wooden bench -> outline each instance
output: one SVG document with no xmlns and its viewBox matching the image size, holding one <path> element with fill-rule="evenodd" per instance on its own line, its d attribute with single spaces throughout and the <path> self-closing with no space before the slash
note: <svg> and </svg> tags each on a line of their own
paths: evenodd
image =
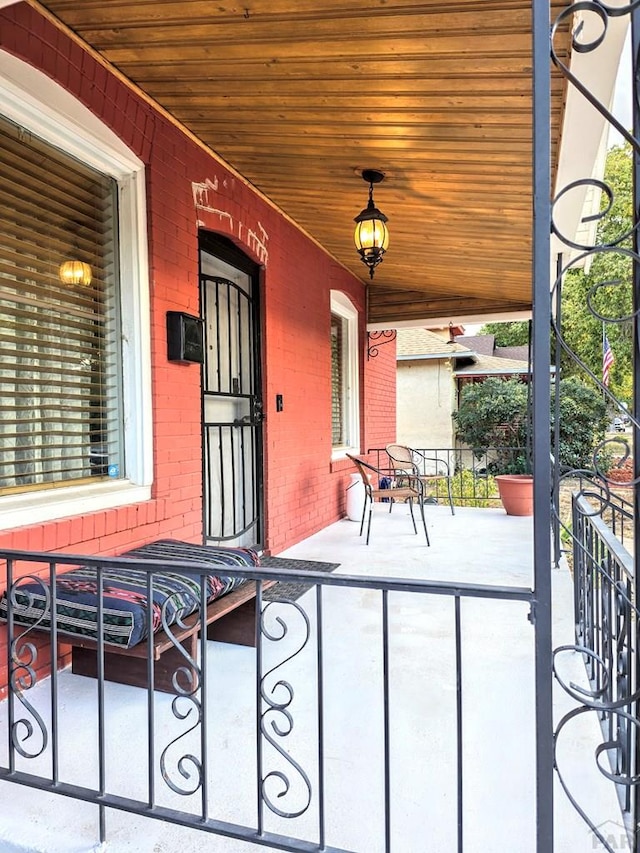
<svg viewBox="0 0 640 853">
<path fill-rule="evenodd" d="M 256 580 L 248 579 L 238 585 L 235 572 L 259 567 L 259 557 L 253 550 L 240 547 L 200 545 L 162 538 L 105 560 L 100 581 L 95 559 L 75 555 L 69 571 L 57 572 L 56 609 L 58 616 L 57 639 L 61 654 L 66 656 L 71 648 L 72 672 L 96 678 L 98 674 L 97 629 L 100 609 L 96 592 L 101 585 L 104 605 L 109 610 L 104 615 L 104 677 L 108 680 L 135 686 L 147 687 L 149 653 L 154 664 L 154 689 L 175 694 L 174 678 L 179 670 L 178 683 L 184 690 L 189 688 L 190 660 L 197 661 L 199 632 L 206 627 L 207 639 L 255 647 L 258 627 L 256 623 Z M 14 590 L 12 602 L 14 626 L 48 632 L 48 612 L 52 605 L 48 584 L 29 575 Z M 172 601 L 165 614 L 170 624 L 166 632 L 161 628 L 146 640 L 147 600 L 147 567 L 160 578 L 154 608 L 163 608 Z M 194 569 L 205 576 L 209 601 L 201 618 L 200 607 L 195 608 L 204 578 L 181 576 L 180 566 Z M 0 596 L 0 621 L 7 621 L 9 604 L 6 592 Z M 263 590 L 273 586 L 276 581 L 262 581 Z M 140 569 L 140 559 L 148 564 Z"/>
<path fill-rule="evenodd" d="M 205 621 L 208 639 L 223 642 L 255 647 L 257 634 L 256 617 L 256 585 L 254 581 L 248 581 L 240 587 L 211 602 L 206 608 Z M 109 681 L 146 688 L 148 684 L 148 640 L 128 648 L 120 648 L 109 645 L 104 645 L 104 678 Z M 163 629 L 153 635 L 154 689 L 163 692 L 176 693 L 173 680 L 178 667 L 189 669 L 188 661 L 172 642 Z M 59 638 L 59 646 L 72 646 L 72 673 L 97 678 L 98 672 L 97 641 L 80 636 L 65 635 Z M 201 626 L 199 610 L 184 620 L 183 629 L 176 624 L 171 626 L 172 636 L 179 641 L 192 660 L 197 660 L 198 638 Z M 183 689 L 189 687 L 187 678 L 184 674 L 178 677 L 178 682 Z M 263 581 L 262 589 L 273 586 L 276 581 Z"/>
</svg>

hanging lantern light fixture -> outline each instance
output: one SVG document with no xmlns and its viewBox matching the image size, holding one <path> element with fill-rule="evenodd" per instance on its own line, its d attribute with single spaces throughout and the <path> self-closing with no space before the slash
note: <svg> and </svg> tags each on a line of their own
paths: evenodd
<svg viewBox="0 0 640 853">
<path fill-rule="evenodd" d="M 362 177 L 369 185 L 369 197 L 368 204 L 355 219 L 356 225 L 354 236 L 355 244 L 363 262 L 369 269 L 370 278 L 373 279 L 375 267 L 382 261 L 389 242 L 389 234 L 387 226 L 387 217 L 375 206 L 373 198 L 373 185 L 382 181 L 385 176 L 382 172 L 375 170 L 363 170 Z"/>
<path fill-rule="evenodd" d="M 59 268 L 59 277 L 62 283 L 69 285 L 82 285 L 87 286 L 91 284 L 92 278 L 92 269 L 89 264 L 78 260 L 67 260 L 62 263 Z"/>
</svg>

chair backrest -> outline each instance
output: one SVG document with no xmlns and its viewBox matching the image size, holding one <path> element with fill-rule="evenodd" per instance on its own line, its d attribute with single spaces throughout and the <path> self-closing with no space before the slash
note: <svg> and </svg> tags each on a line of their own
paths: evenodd
<svg viewBox="0 0 640 853">
<path fill-rule="evenodd" d="M 378 470 L 361 459 L 350 454 L 345 454 L 355 465 L 360 475 L 366 490 L 370 494 L 373 487 L 370 480 L 370 474 L 374 473 L 378 474 Z"/>
<path fill-rule="evenodd" d="M 409 447 L 397 444 L 388 444 L 386 447 L 386 451 L 392 463 L 403 463 L 411 465 L 414 463 L 413 454 L 412 450 Z"/>
<path fill-rule="evenodd" d="M 375 492 L 379 494 L 382 478 L 393 477 L 394 469 L 380 469 L 361 459 L 350 454 L 346 454 L 356 467 L 361 477 L 368 495 L 372 500 Z M 391 497 L 398 494 L 407 497 L 407 491 L 412 490 L 416 497 L 423 497 L 423 487 L 419 478 L 414 472 L 415 467 L 412 463 L 403 468 L 397 467 L 405 476 L 402 483 L 391 483 L 383 493 Z M 371 474 L 375 474 L 376 483 L 371 483 Z"/>
<path fill-rule="evenodd" d="M 415 462 L 411 448 L 402 445 L 392 444 L 386 445 L 386 451 L 390 461 L 391 468 L 396 472 L 406 474 L 412 474 L 416 476 L 420 473 L 418 467 Z"/>
<path fill-rule="evenodd" d="M 398 471 L 412 471 L 417 475 L 432 477 L 450 477 L 450 461 L 437 455 L 433 457 L 426 456 L 422 451 L 415 450 L 407 446 L 395 444 L 390 444 L 385 447 L 392 467 Z"/>
</svg>

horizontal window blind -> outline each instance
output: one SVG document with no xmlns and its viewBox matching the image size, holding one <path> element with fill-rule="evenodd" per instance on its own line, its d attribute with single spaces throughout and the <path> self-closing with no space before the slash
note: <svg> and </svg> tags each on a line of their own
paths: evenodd
<svg viewBox="0 0 640 853">
<path fill-rule="evenodd" d="M 332 446 L 337 447 L 345 445 L 345 432 L 344 409 L 345 385 L 344 379 L 345 365 L 344 353 L 345 343 L 345 321 L 339 316 L 331 314 L 331 366 L 332 388 Z"/>
<path fill-rule="evenodd" d="M 117 189 L 114 179 L 99 173 L 0 117 L 0 493 L 71 484 L 93 478 L 124 475 L 120 381 L 119 316 L 117 283 Z"/>
</svg>

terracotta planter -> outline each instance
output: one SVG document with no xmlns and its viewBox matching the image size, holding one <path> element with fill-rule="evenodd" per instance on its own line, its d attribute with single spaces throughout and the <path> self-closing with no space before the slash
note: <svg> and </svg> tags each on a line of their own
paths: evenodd
<svg viewBox="0 0 640 853">
<path fill-rule="evenodd" d="M 507 514 L 517 516 L 533 515 L 533 476 L 529 474 L 510 474 L 508 475 L 499 475 L 495 477 L 501 500 Z"/>
</svg>

